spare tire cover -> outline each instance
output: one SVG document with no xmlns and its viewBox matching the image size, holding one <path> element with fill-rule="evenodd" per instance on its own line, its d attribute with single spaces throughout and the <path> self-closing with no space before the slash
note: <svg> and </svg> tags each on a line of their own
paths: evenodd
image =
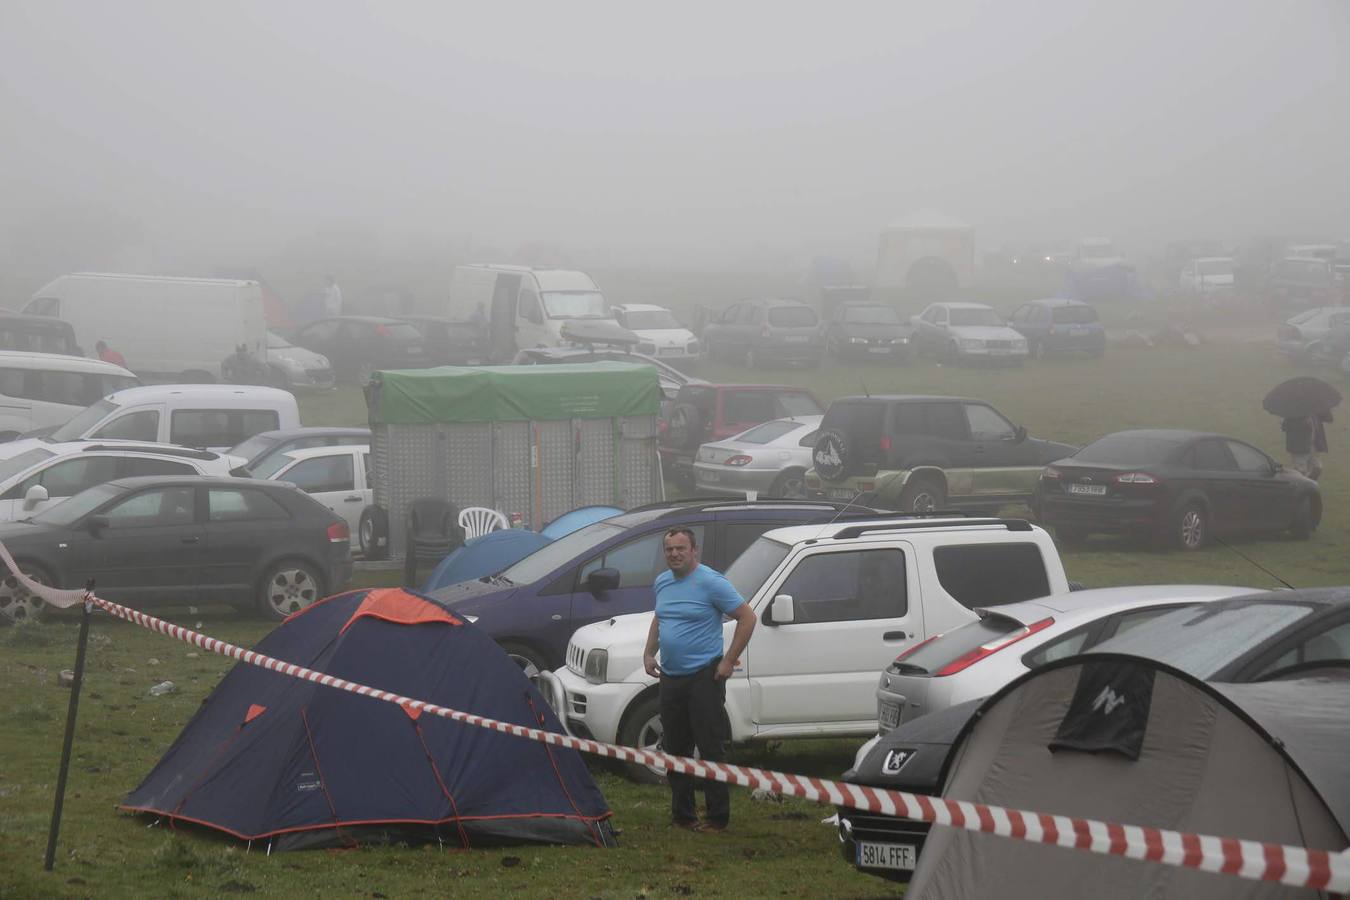
<svg viewBox="0 0 1350 900">
<path fill-rule="evenodd" d="M 817 474 L 827 481 L 839 481 L 848 475 L 851 463 L 851 448 L 847 435 L 836 429 L 828 429 L 820 433 L 812 453 L 812 462 Z"/>
</svg>

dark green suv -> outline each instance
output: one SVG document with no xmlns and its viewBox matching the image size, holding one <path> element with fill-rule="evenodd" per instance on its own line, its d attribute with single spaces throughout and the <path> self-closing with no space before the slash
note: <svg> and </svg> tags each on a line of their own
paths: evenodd
<svg viewBox="0 0 1350 900">
<path fill-rule="evenodd" d="M 859 499 L 874 508 L 907 511 L 962 509 L 993 512 L 1005 504 L 1030 502 L 1041 469 L 1050 462 L 1075 454 L 1077 447 L 1031 438 L 988 403 L 980 400 L 939 396 L 889 395 L 840 398 L 829 405 L 821 425 L 805 481 L 807 497 L 837 500 Z"/>
</svg>

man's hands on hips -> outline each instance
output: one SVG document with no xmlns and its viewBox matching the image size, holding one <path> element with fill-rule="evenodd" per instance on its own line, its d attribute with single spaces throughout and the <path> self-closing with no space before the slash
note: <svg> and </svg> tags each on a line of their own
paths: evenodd
<svg viewBox="0 0 1350 900">
<path fill-rule="evenodd" d="M 656 678 L 662 675 L 660 667 L 657 663 L 656 658 L 653 654 L 644 654 L 644 669 L 649 676 Z"/>
</svg>

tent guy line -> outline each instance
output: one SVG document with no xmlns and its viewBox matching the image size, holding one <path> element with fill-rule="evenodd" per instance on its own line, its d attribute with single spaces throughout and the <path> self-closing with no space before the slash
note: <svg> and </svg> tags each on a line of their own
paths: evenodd
<svg viewBox="0 0 1350 900">
<path fill-rule="evenodd" d="M 1341 893 L 1350 891 L 1350 851 L 1341 853 L 1024 811 L 862 786 L 768 770 L 716 763 L 598 742 L 486 718 L 338 678 L 245 649 L 103 599 L 83 590 L 63 590 L 41 585 L 25 576 L 1 542 L 0 558 L 28 590 L 59 609 L 87 602 L 111 615 L 220 655 L 289 676 L 403 706 L 410 710 L 592 754 L 752 788 L 764 788 L 786 795 L 1020 840 L 1296 886 Z"/>
</svg>

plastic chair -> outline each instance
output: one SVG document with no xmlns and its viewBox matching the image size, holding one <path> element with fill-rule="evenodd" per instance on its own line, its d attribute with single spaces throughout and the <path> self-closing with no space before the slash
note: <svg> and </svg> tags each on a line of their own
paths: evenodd
<svg viewBox="0 0 1350 900">
<path fill-rule="evenodd" d="M 404 566 L 404 586 L 413 586 L 416 582 L 418 563 L 425 560 L 437 563 L 465 541 L 464 531 L 458 523 L 458 509 L 454 504 L 439 498 L 422 498 L 412 502 L 408 511 L 406 523 L 406 548 Z"/>
<path fill-rule="evenodd" d="M 509 521 L 503 513 L 489 508 L 481 507 L 469 507 L 460 511 L 458 517 L 458 524 L 464 531 L 466 540 L 479 537 L 492 531 L 509 529 L 510 525 Z"/>
</svg>

